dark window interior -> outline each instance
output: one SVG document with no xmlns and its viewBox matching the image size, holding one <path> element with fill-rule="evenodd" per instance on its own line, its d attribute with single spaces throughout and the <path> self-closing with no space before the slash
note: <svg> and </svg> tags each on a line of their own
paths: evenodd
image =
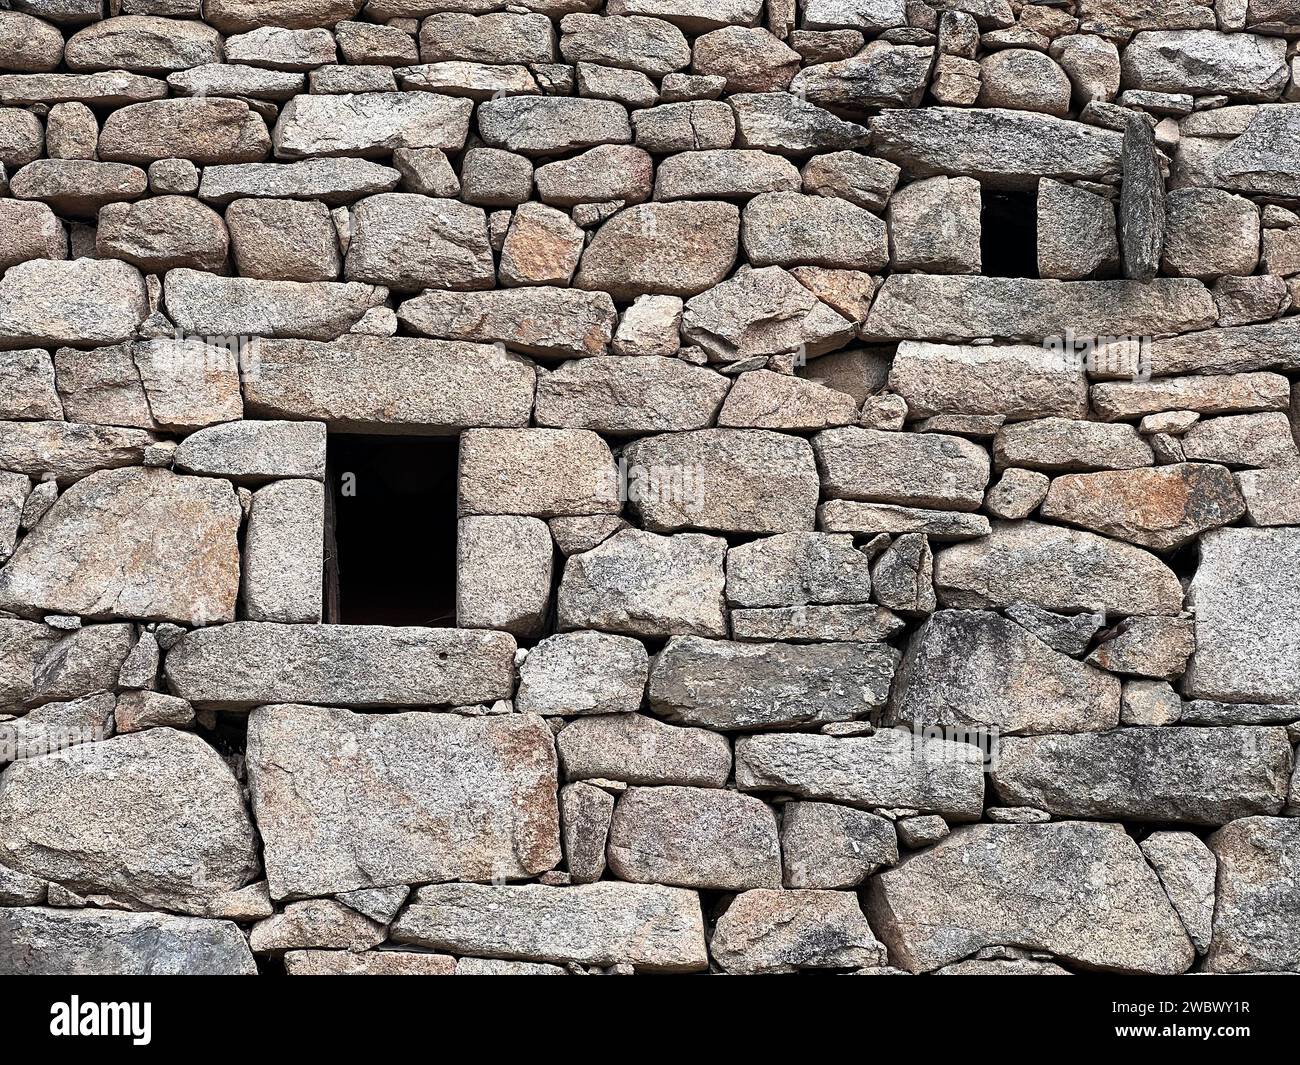
<svg viewBox="0 0 1300 1065">
<path fill-rule="evenodd" d="M 327 530 L 325 586 L 326 620 L 334 623 L 439 626 L 456 625 L 457 439 L 329 434 L 327 448 Z"/>
<path fill-rule="evenodd" d="M 998 192 L 985 188 L 983 192 L 981 241 L 982 273 L 987 276 L 1037 278 L 1037 193 Z"/>
</svg>

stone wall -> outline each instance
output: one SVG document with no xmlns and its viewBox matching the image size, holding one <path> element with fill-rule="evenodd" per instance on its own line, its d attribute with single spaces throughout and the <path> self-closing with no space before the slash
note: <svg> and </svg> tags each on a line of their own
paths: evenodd
<svg viewBox="0 0 1300 1065">
<path fill-rule="evenodd" d="M 1283 0 L 518 0 L 9 0 L 0 20 L 0 783 L 0 972 L 462 973 L 539 972 L 1179 973 L 1300 971 L 1300 476 L 1300 8 Z M 455 628 L 340 624 L 333 597 L 334 433 L 459 438 Z"/>
</svg>

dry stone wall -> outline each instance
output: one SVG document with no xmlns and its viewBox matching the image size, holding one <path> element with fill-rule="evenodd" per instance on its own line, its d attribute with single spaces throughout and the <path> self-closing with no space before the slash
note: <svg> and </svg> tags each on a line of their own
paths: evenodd
<svg viewBox="0 0 1300 1065">
<path fill-rule="evenodd" d="M 414 974 L 830 971 L 1011 974 L 1300 972 L 1300 316 L 1300 8 L 1285 0 L 176 0 L 8 0 L 0 11 L 0 786 L 0 973 Z M 341 623 L 330 442 L 358 434 L 458 441 L 454 614 L 444 626 Z"/>
</svg>

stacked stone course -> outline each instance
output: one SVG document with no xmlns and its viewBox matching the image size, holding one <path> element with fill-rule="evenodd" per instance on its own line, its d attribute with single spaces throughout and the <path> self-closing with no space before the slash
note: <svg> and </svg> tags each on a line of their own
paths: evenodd
<svg viewBox="0 0 1300 1065">
<path fill-rule="evenodd" d="M 1300 972 L 1300 7 L 1277 0 L 7 0 L 0 26 L 0 973 L 386 974 Z M 331 582 L 334 434 L 456 438 L 459 464 L 454 626 L 342 624 Z"/>
</svg>

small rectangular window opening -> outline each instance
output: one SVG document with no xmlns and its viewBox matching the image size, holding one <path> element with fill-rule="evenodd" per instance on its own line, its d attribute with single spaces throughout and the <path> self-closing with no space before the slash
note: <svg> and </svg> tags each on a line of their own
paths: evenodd
<svg viewBox="0 0 1300 1065">
<path fill-rule="evenodd" d="M 986 276 L 1028 278 L 1038 278 L 1037 253 L 1037 197 L 1035 192 L 1002 192 L 984 188 L 983 193 L 981 219 L 981 241 L 982 273 Z"/>
</svg>

